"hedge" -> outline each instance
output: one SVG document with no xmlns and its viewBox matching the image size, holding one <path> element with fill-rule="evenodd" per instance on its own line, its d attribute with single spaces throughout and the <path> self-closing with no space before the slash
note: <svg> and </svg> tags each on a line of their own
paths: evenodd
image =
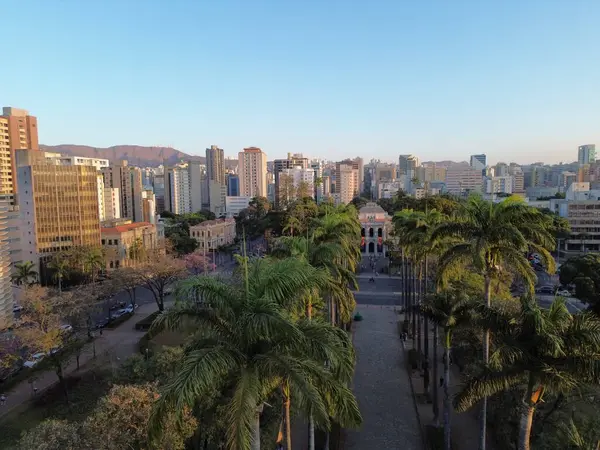
<svg viewBox="0 0 600 450">
<path fill-rule="evenodd" d="M 148 331 L 156 318 L 162 312 L 158 311 L 156 311 L 151 314 L 137 322 L 135 325 L 135 329 L 139 331 Z"/>
<path fill-rule="evenodd" d="M 128 320 L 133 316 L 133 313 L 126 313 L 116 318 L 112 319 L 111 320 L 105 327 L 111 329 L 116 327 Z"/>
</svg>

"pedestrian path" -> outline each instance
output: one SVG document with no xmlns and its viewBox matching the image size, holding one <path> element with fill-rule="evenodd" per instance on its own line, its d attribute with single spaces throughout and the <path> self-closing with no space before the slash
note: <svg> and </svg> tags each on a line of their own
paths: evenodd
<svg viewBox="0 0 600 450">
<path fill-rule="evenodd" d="M 111 366 L 115 367 L 132 354 L 138 352 L 138 343 L 143 334 L 133 328 L 136 322 L 156 310 L 156 303 L 150 303 L 141 306 L 136 310 L 136 314 L 130 319 L 114 329 L 105 329 L 102 335 L 95 338 L 96 354 L 97 358 L 101 355 L 108 356 Z M 25 380 L 7 392 L 0 392 L 6 395 L 5 405 L 0 406 L 0 420 L 7 414 L 32 399 L 32 384 Z M 33 372 L 31 379 L 35 379 L 35 386 L 38 390 L 38 395 L 59 382 L 53 369 L 42 372 Z M 80 367 L 94 361 L 93 343 L 88 343 L 84 348 L 80 357 Z M 74 356 L 65 370 L 65 374 L 69 375 L 76 372 L 77 365 Z M 171 302 L 166 302 L 166 306 Z"/>
<path fill-rule="evenodd" d="M 354 344 L 357 354 L 357 361 L 353 389 L 358 401 L 364 423 L 359 430 L 347 430 L 344 450 L 368 450 L 375 449 L 398 450 L 422 450 L 422 439 L 405 362 L 397 329 L 398 316 L 393 306 L 359 305 L 356 310 L 364 317 L 362 321 L 354 323 Z"/>
</svg>

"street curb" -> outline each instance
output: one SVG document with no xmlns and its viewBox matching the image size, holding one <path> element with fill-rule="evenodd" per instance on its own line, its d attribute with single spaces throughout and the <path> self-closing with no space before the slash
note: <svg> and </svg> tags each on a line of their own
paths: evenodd
<svg viewBox="0 0 600 450">
<path fill-rule="evenodd" d="M 429 449 L 425 430 L 418 410 L 418 406 L 416 398 L 416 393 L 413 382 L 412 378 L 412 374 L 407 364 L 405 364 L 405 368 L 408 376 L 410 385 L 415 413 L 419 426 L 421 437 L 422 445 L 422 449 L 425 450 Z M 404 341 L 400 338 L 403 353 L 406 357 L 406 349 Z"/>
</svg>

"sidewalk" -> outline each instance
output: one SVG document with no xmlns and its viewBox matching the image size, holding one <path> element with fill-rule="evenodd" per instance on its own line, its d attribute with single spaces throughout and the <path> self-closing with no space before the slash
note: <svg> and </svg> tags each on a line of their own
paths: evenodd
<svg viewBox="0 0 600 450">
<path fill-rule="evenodd" d="M 454 450 L 466 450 L 477 449 L 479 445 L 479 410 L 477 406 L 464 413 L 458 413 L 453 410 L 451 412 L 452 438 L 452 445 Z M 420 371 L 414 371 L 410 377 L 415 393 L 417 408 L 422 426 L 433 424 L 433 403 L 427 403 L 423 395 L 423 377 Z M 443 355 L 444 349 L 440 342 L 438 346 L 438 380 L 433 380 L 433 367 L 430 368 L 430 382 L 429 391 L 432 399 L 433 383 L 438 383 L 439 409 L 439 424 L 443 427 L 443 388 L 439 386 L 439 377 L 443 377 L 444 373 Z M 451 398 L 461 389 L 461 375 L 456 365 L 451 365 L 450 370 L 450 377 L 449 390 Z M 407 354 L 410 349 L 417 348 L 416 341 L 409 338 L 404 344 L 404 350 Z M 487 445 L 488 450 L 495 450 L 488 426 Z M 432 358 L 434 341 L 432 330 L 430 336 L 430 361 Z M 399 314 L 399 320 L 403 320 L 405 315 Z M 441 330 L 439 338 L 441 339 Z"/>
<path fill-rule="evenodd" d="M 157 303 L 149 303 L 139 307 L 133 317 L 116 328 L 103 330 L 102 336 L 98 335 L 95 339 L 97 357 L 109 354 L 111 363 L 114 366 L 132 354 L 138 352 L 137 343 L 144 333 L 134 330 L 135 322 L 157 310 Z M 32 399 L 32 386 L 25 380 L 7 392 L 1 392 L 6 395 L 6 404 L 0 407 L 0 419 L 18 407 Z M 35 385 L 38 389 L 38 395 L 59 382 L 55 371 L 49 370 L 44 372 L 32 372 L 31 378 L 35 378 Z M 93 354 L 93 343 L 88 343 L 84 348 L 80 357 L 80 371 L 84 371 L 87 363 L 94 361 Z M 75 356 L 64 371 L 67 376 L 75 372 L 77 367 Z M 166 306 L 173 302 L 164 302 Z"/>
</svg>

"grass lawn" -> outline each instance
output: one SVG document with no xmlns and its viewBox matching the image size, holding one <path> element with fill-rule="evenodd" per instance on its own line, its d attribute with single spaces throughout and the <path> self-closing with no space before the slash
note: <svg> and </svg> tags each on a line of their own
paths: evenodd
<svg viewBox="0 0 600 450">
<path fill-rule="evenodd" d="M 157 335 L 150 341 L 150 345 L 157 350 L 163 346 L 177 347 L 185 343 L 186 338 L 183 334 L 179 332 L 169 331 L 164 331 Z"/>
<path fill-rule="evenodd" d="M 110 372 L 96 367 L 85 372 L 68 377 L 70 402 L 66 404 L 61 387 L 57 385 L 44 392 L 24 410 L 18 410 L 8 415 L 0 421 L 0 449 L 9 449 L 16 445 L 23 431 L 29 430 L 47 418 L 62 419 L 76 421 L 84 420 L 95 406 L 98 399 L 106 394 L 110 388 Z"/>
</svg>

